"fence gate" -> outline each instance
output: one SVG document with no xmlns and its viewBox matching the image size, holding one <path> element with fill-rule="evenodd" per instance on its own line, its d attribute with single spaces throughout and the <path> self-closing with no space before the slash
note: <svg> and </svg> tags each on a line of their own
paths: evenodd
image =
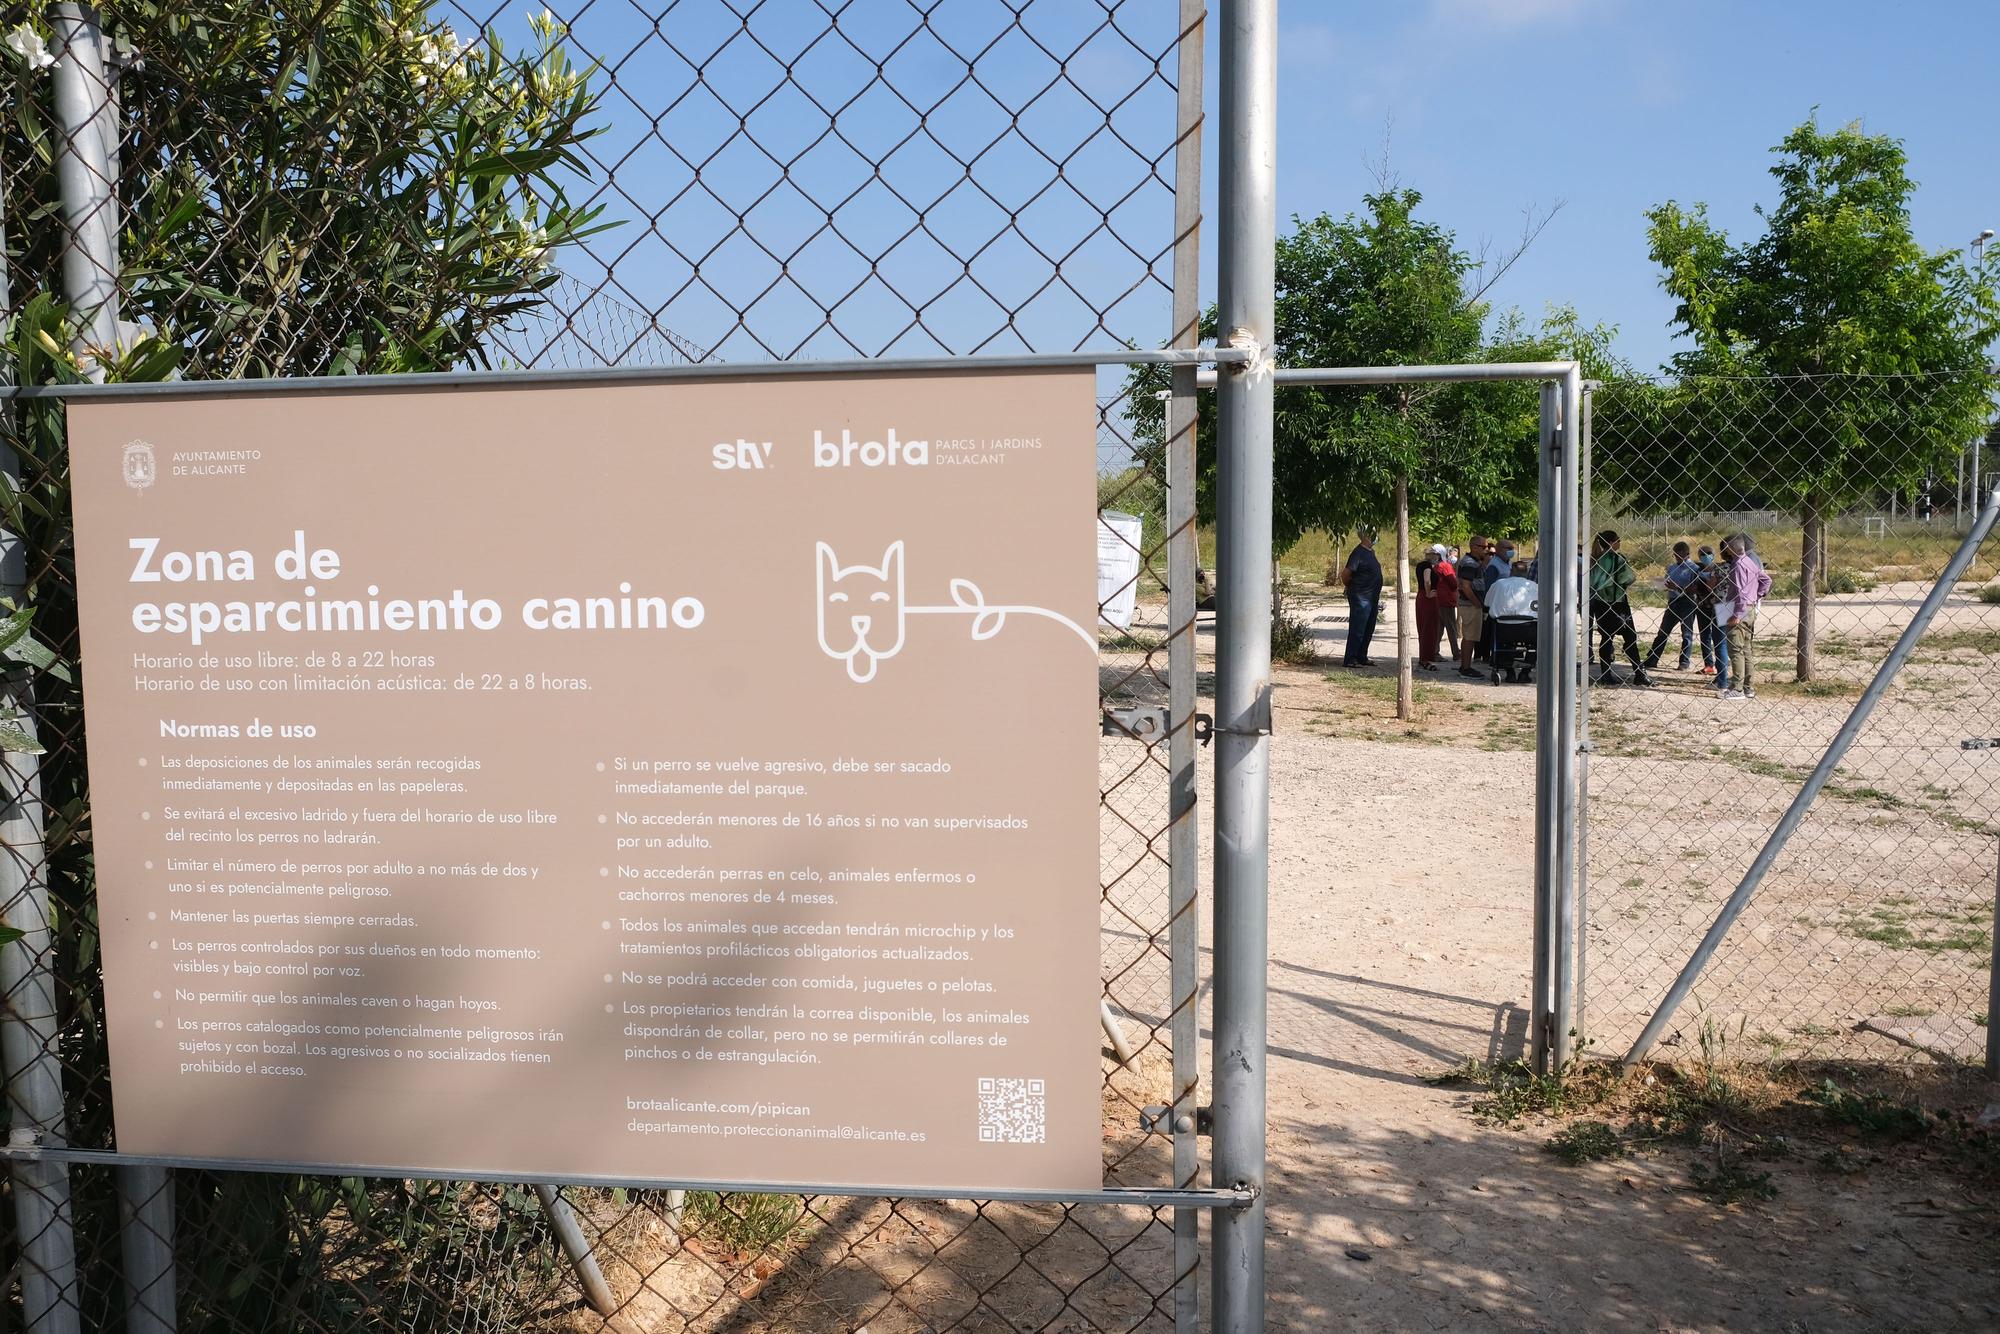
<svg viewBox="0 0 2000 1334">
<path fill-rule="evenodd" d="M 365 0 L 253 12 L 227 0 L 178 0 L 28 14 L 8 61 L 15 94 L 0 133 L 9 368 L 24 388 L 5 416 L 10 492 L 5 594 L 33 611 L 32 637 L 10 640 L 4 907 L 12 938 L 0 946 L 9 1119 L 6 1324 L 57 1330 L 1010 1329 L 1193 1330 L 1197 1320 L 1199 1212 L 1253 1200 L 1261 1167 L 1211 1192 L 1197 1189 L 1205 1122 L 1199 1066 L 1195 781 L 1193 367 L 1252 355 L 1131 354 L 1130 347 L 1194 347 L 1202 132 L 1203 0 L 782 2 L 555 0 L 541 13 L 473 0 Z M 61 402 L 31 389 L 81 379 L 232 378 L 1040 354 L 1100 366 L 1100 508 L 1141 517 L 1112 531 L 1137 549 L 1134 619 L 1101 639 L 1101 865 L 1105 1194 L 1076 1199 L 825 1198 L 193 1169 L 117 1155 L 102 1021 Z M 1126 458 L 1130 364 L 1173 364 L 1164 456 Z M 1268 6 L 1239 5 L 1222 50 L 1273 61 Z M 548 466 L 561 469 L 586 442 L 550 441 Z M 1262 1006 L 1261 968 L 1236 990 Z"/>
</svg>

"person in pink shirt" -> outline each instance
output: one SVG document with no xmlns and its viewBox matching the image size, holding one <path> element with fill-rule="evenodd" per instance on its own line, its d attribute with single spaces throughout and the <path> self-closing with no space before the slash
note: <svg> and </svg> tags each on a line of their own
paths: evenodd
<svg viewBox="0 0 2000 1334">
<path fill-rule="evenodd" d="M 1755 697 L 1751 654 L 1756 612 L 1761 600 L 1769 593 L 1772 581 L 1755 556 L 1749 535 L 1739 532 L 1725 538 L 1721 548 L 1726 570 L 1717 592 L 1715 617 L 1726 638 L 1728 658 L 1724 672 L 1733 673 L 1733 680 L 1718 679 L 1718 689 L 1723 700 Z"/>
</svg>

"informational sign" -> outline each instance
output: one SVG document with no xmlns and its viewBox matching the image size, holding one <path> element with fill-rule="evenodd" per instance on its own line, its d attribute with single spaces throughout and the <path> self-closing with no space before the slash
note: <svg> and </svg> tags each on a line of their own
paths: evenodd
<svg viewBox="0 0 2000 1334">
<path fill-rule="evenodd" d="M 1104 511 L 1099 514 L 1097 536 L 1097 597 L 1101 623 L 1122 630 L 1129 630 L 1136 615 L 1137 582 L 1141 571 L 1141 553 L 1143 522 L 1140 517 L 1115 511 Z"/>
<path fill-rule="evenodd" d="M 781 1184 L 1094 1189 L 1100 1184 L 1093 379 L 1088 370 L 698 382 L 79 399 L 70 408 L 84 686 L 118 1147 L 141 1153 L 534 1178 L 538 1173 Z"/>
</svg>

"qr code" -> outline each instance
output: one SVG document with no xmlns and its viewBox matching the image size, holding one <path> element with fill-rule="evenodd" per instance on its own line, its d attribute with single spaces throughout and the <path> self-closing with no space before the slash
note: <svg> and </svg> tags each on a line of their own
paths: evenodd
<svg viewBox="0 0 2000 1334">
<path fill-rule="evenodd" d="M 982 1143 L 1042 1144 L 1046 1137 L 1045 1083 L 1042 1079 L 988 1078 L 978 1079 L 979 1138 Z"/>
</svg>

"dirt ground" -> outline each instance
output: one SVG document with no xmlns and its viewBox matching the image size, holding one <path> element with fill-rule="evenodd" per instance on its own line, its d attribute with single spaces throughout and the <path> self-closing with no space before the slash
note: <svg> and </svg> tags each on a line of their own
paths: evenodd
<svg viewBox="0 0 2000 1334">
<path fill-rule="evenodd" d="M 1964 1329 L 2000 1327 L 2000 1278 L 1991 1262 L 1995 1199 L 1919 1163 L 1837 1176 L 1782 1157 L 1768 1164 L 1775 1198 L 1719 1207 L 1689 1190 L 1690 1161 L 1669 1151 L 1573 1167 L 1540 1150 L 1548 1127 L 1491 1128 L 1467 1116 L 1467 1093 L 1428 1080 L 1463 1058 L 1501 1059 L 1518 1053 L 1526 1025 L 1532 881 L 1533 754 L 1519 742 L 1527 695 L 1440 675 L 1424 701 L 1434 720 L 1425 739 L 1403 735 L 1350 686 L 1316 667 L 1275 673 L 1272 840 L 1270 1312 L 1280 1329 L 1845 1330 Z M 1344 611 L 1318 609 L 1314 628 L 1332 647 L 1344 632 Z M 1636 701 L 1656 710 L 1719 706 L 1705 696 L 1675 699 Z M 1393 623 L 1376 656 L 1392 676 Z"/>
</svg>

